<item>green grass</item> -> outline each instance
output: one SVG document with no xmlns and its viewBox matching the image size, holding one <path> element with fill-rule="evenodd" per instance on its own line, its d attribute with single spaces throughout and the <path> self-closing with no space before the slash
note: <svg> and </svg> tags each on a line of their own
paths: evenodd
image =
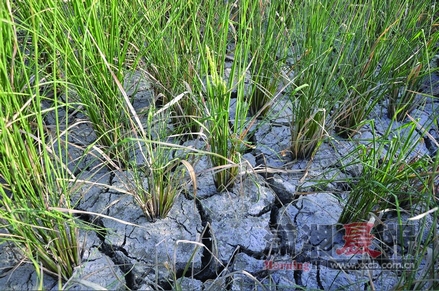
<svg viewBox="0 0 439 291">
<path fill-rule="evenodd" d="M 194 155 L 209 155 L 217 191 L 228 191 L 233 187 L 244 152 L 249 149 L 248 132 L 258 121 L 270 122 L 271 106 L 281 97 L 289 98 L 291 109 L 291 151 L 293 159 L 311 159 L 325 139 L 339 136 L 358 144 L 348 158 L 362 165 L 361 177 L 354 181 L 340 223 L 368 219 L 369 213 L 391 208 L 399 214 L 421 204 L 427 211 L 433 207 L 438 157 L 420 157 L 414 161 L 411 154 L 420 141 L 411 139 L 420 128 L 416 122 L 405 119 L 412 110 L 435 97 L 418 93 L 422 82 L 434 69 L 430 62 L 438 50 L 437 7 L 430 1 L 357 1 L 347 0 L 325 1 L 259 1 L 243 0 L 229 1 L 201 0 L 95 1 L 15 1 L 7 0 L 0 3 L 0 65 L 0 172 L 1 184 L 0 222 L 10 235 L 3 239 L 14 241 L 39 270 L 41 264 L 46 271 L 66 282 L 80 261 L 77 242 L 78 221 L 67 211 L 59 212 L 54 209 L 71 209 L 70 198 L 75 177 L 67 168 L 70 127 L 69 119 L 59 115 L 61 111 L 80 110 L 92 125 L 97 137 L 94 145 L 102 154 L 102 167 L 125 169 L 134 173 L 135 199 L 149 220 L 164 219 L 187 181 L 197 182 L 190 162 Z M 139 68 L 146 71 L 154 88 L 154 99 L 143 115 L 135 110 L 122 86 L 125 76 Z M 377 106 L 384 104 L 387 108 L 387 115 L 394 123 L 403 122 L 398 130 L 387 128 L 383 137 L 376 136 L 365 145 L 359 144 L 355 137 Z M 205 137 L 209 153 L 186 148 L 184 156 L 172 156 L 186 138 Z M 414 277 L 404 273 L 401 286 L 423 288 Z M 136 148 L 142 150 L 143 165 L 136 164 L 131 155 Z M 432 230 L 426 246 L 437 245 L 437 235 Z M 44 118 L 50 113 L 57 123 L 48 127 Z M 433 283 L 436 275 L 426 273 L 424 280 Z M 416 254 L 422 254 L 427 246 L 411 250 Z M 438 129 L 437 115 L 429 126 Z M 73 99 L 73 91 L 81 98 Z"/>
<path fill-rule="evenodd" d="M 66 38 L 66 30 L 70 40 L 67 54 L 68 68 L 67 72 L 70 76 L 70 82 L 74 83 L 84 105 L 88 117 L 92 123 L 97 134 L 100 138 L 100 142 L 115 162 L 121 166 L 127 161 L 126 150 L 120 147 L 120 143 L 127 135 L 127 131 L 131 130 L 130 123 L 129 109 L 121 93 L 117 82 L 123 82 L 125 71 L 138 62 L 138 57 L 133 60 L 129 59 L 130 53 L 136 55 L 135 47 L 132 42 L 136 26 L 141 24 L 141 20 L 128 15 L 136 12 L 136 4 L 131 5 L 125 1 L 118 3 L 114 1 L 73 1 L 66 3 L 60 16 L 64 21 L 59 21 L 58 39 Z"/>
<path fill-rule="evenodd" d="M 432 157 L 425 155 L 420 155 L 415 151 L 420 142 L 416 130 L 420 126 L 413 118 L 412 121 L 399 127 L 393 121 L 381 137 L 373 130 L 373 138 L 361 144 L 340 161 L 346 161 L 345 168 L 360 164 L 362 168 L 361 174 L 347 181 L 351 189 L 346 199 L 344 208 L 339 220 L 340 226 L 348 223 L 386 217 L 389 213 L 397 217 L 396 223 L 400 226 L 414 224 L 418 227 L 413 235 L 411 243 L 400 252 L 402 259 L 414 264 L 415 270 L 423 270 L 418 274 L 412 270 L 402 270 L 396 288 L 419 290 L 434 290 L 437 286 L 437 276 L 434 271 L 437 260 L 437 236 L 436 227 L 429 226 L 427 214 L 432 213 L 433 224 L 437 223 L 437 185 L 438 163 L 439 153 Z M 399 241 L 406 241 L 407 237 L 401 237 Z"/>
<path fill-rule="evenodd" d="M 250 20 L 247 18 L 252 16 L 251 12 L 250 1 L 242 1 L 236 22 L 230 18 L 232 6 L 228 3 L 224 3 L 219 10 L 216 5 L 207 5 L 208 21 L 214 25 L 204 27 L 199 47 L 201 67 L 200 75 L 205 85 L 203 91 L 199 93 L 205 102 L 204 114 L 207 118 L 205 125 L 208 136 L 208 140 L 211 152 L 218 155 L 210 155 L 212 166 L 217 169 L 214 174 L 215 185 L 219 191 L 224 191 L 232 187 L 238 173 L 238 164 L 245 148 L 246 119 L 249 108 L 249 103 L 245 101 L 245 78 L 250 60 L 250 41 L 245 41 L 251 37 L 247 26 Z M 226 48 L 234 43 L 234 61 L 226 77 L 225 60 L 229 52 Z M 234 118 L 232 119 L 230 109 L 232 96 L 232 92 L 236 92 L 236 104 Z M 240 38 L 242 42 L 231 42 Z"/>
<path fill-rule="evenodd" d="M 325 136 L 327 119 L 329 111 L 334 105 L 337 100 L 331 95 L 337 80 L 335 75 L 338 61 L 333 55 L 335 41 L 339 30 L 336 22 L 342 8 L 338 0 L 330 3 L 310 1 L 303 3 L 293 3 L 294 7 L 291 17 L 298 20 L 292 22 L 292 52 L 295 62 L 291 65 L 295 75 L 294 81 L 298 85 L 308 84 L 308 86 L 298 91 L 293 90 L 290 95 L 292 109 L 291 132 L 291 151 L 294 158 L 310 158 Z"/>
<path fill-rule="evenodd" d="M 189 88 L 196 94 L 201 86 L 199 75 L 199 61 L 197 53 L 199 40 L 197 38 L 206 25 L 207 20 L 205 13 L 206 8 L 200 0 L 194 1 L 149 1 L 148 6 L 143 8 L 142 22 L 146 24 L 138 27 L 138 35 L 144 39 L 144 47 L 140 52 L 145 60 L 146 68 L 156 81 L 154 85 L 158 98 L 162 104 L 170 103 L 175 96 Z M 173 114 L 172 118 L 176 131 L 190 135 L 195 134 L 201 129 L 198 121 L 202 116 L 199 97 L 190 94 L 172 106 Z"/>
<path fill-rule="evenodd" d="M 183 159 L 183 153 L 180 153 L 180 157 L 173 157 L 176 150 L 175 145 L 178 141 L 178 137 L 170 137 L 166 127 L 166 122 L 169 117 L 161 111 L 152 106 L 148 113 L 147 126 L 146 131 L 151 137 L 144 136 L 138 139 L 127 139 L 124 141 L 141 150 L 141 155 L 145 163 L 141 165 L 137 165 L 134 161 L 127 168 L 133 172 L 134 190 L 133 197 L 143 211 L 146 217 L 151 221 L 165 218 L 172 207 L 175 200 L 185 187 L 185 174 L 189 173 L 191 179 L 194 186 L 194 196 L 196 196 L 196 180 L 192 166 L 188 161 Z M 155 142 L 151 142 L 152 137 Z"/>
<path fill-rule="evenodd" d="M 251 53 L 250 73 L 252 78 L 251 91 L 249 94 L 250 110 L 251 114 L 255 115 L 260 114 L 263 116 L 269 112 L 270 106 L 267 106 L 276 94 L 283 79 L 282 69 L 285 64 L 288 52 L 289 45 L 290 23 L 290 13 L 293 6 L 291 1 L 251 1 L 249 9 L 252 16 L 249 20 L 249 26 L 252 27 L 249 41 Z"/>
<path fill-rule="evenodd" d="M 412 122 L 392 131 L 390 127 L 383 137 L 378 137 L 375 132 L 372 140 L 368 144 L 359 146 L 352 155 L 359 156 L 358 162 L 363 168 L 361 175 L 353 183 L 346 206 L 339 220 L 340 224 L 346 224 L 352 221 L 361 221 L 368 220 L 370 213 L 390 209 L 397 211 L 410 208 L 425 202 L 431 203 L 435 199 L 431 187 L 431 179 L 434 179 L 433 160 L 428 156 L 416 156 L 416 148 L 420 141 L 416 137 L 416 124 Z M 404 129 L 406 134 L 401 134 Z"/>
<path fill-rule="evenodd" d="M 378 0 L 370 5 L 357 5 L 351 4 L 346 7 L 350 13 L 345 14 L 355 16 L 350 19 L 344 19 L 341 26 L 342 32 L 339 38 L 336 37 L 335 48 L 338 61 L 336 74 L 338 82 L 336 97 L 339 100 L 336 105 L 332 120 L 335 131 L 342 137 L 352 137 L 357 133 L 362 126 L 364 121 L 375 106 L 385 98 L 385 89 L 382 83 L 385 78 L 383 72 L 377 69 L 381 60 L 386 58 L 386 54 L 391 48 L 385 40 L 390 33 L 389 30 L 393 24 L 388 21 L 384 24 L 380 24 L 379 14 L 373 12 L 381 9 L 380 4 Z M 384 27 L 383 31 L 377 26 Z M 360 31 L 364 33 L 357 33 Z"/>
<path fill-rule="evenodd" d="M 14 241 L 35 267 L 41 275 L 42 269 L 60 280 L 68 280 L 72 275 L 75 267 L 80 264 L 79 249 L 77 241 L 78 224 L 72 216 L 58 211 L 50 211 L 50 207 L 63 208 L 70 208 L 70 186 L 67 180 L 73 175 L 66 167 L 68 157 L 55 154 L 63 141 L 67 141 L 69 133 L 64 131 L 68 124 L 58 116 L 58 109 L 68 109 L 68 96 L 65 103 L 57 98 L 58 92 L 66 90 L 67 84 L 57 78 L 57 64 L 54 60 L 54 54 L 62 53 L 65 47 L 56 45 L 49 47 L 49 43 L 54 42 L 53 36 L 43 33 L 41 15 L 33 14 L 31 8 L 28 22 L 17 24 L 12 17 L 12 8 L 6 6 L 2 1 L 0 5 L 1 17 L 0 25 L 1 39 L 5 44 L 0 48 L 0 66 L 2 85 L 0 104 L 0 135 L 2 139 L 0 150 L 0 176 L 4 182 L 0 188 L 0 210 L 1 226 L 9 232 L 3 239 Z M 46 127 L 43 118 L 50 111 L 54 112 L 57 123 L 53 128 Z M 42 101 L 52 102 L 51 108 L 43 110 Z M 54 98 L 50 101 L 42 93 L 52 92 Z M 50 63 L 40 63 L 42 58 Z"/>
</svg>

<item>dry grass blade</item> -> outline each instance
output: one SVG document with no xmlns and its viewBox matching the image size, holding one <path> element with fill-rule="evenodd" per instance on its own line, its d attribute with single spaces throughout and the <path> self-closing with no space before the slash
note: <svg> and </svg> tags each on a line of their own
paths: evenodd
<svg viewBox="0 0 439 291">
<path fill-rule="evenodd" d="M 98 213 L 87 211 L 78 210 L 74 209 L 63 208 L 57 207 L 49 207 L 49 210 L 57 211 L 66 213 L 71 214 L 82 214 L 93 215 L 111 220 L 113 220 L 122 224 L 138 227 L 142 228 L 143 226 L 132 223 L 119 219 L 113 217 Z"/>
<path fill-rule="evenodd" d="M 145 131 L 144 130 L 141 122 L 131 102 L 122 85 L 116 75 L 113 71 L 105 56 L 102 52 L 95 40 L 93 36 L 90 33 L 88 29 L 87 32 L 95 45 L 100 55 L 106 66 L 112 77 L 123 97 L 125 101 L 125 102 L 129 109 L 132 116 L 136 122 L 137 127 L 136 128 L 141 131 L 143 137 L 147 136 Z"/>
<path fill-rule="evenodd" d="M 181 162 L 186 168 L 190 176 L 192 182 L 193 192 L 193 197 L 196 198 L 197 196 L 197 180 L 195 171 L 193 167 L 189 162 L 185 160 L 181 160 Z"/>
<path fill-rule="evenodd" d="M 407 116 L 415 125 L 416 123 L 417 128 L 424 134 L 428 137 L 430 141 L 434 143 L 437 147 L 439 147 L 439 143 L 438 142 L 424 127 L 409 114 L 407 114 Z"/>
<path fill-rule="evenodd" d="M 412 221 L 415 220 L 419 220 L 430 214 L 435 212 L 439 210 L 439 207 L 434 207 L 434 208 L 427 211 L 423 213 L 410 218 L 408 220 Z"/>
</svg>

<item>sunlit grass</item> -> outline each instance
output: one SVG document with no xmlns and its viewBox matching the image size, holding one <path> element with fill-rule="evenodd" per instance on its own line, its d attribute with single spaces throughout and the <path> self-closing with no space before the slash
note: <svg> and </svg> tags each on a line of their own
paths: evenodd
<svg viewBox="0 0 439 291">
<path fill-rule="evenodd" d="M 76 240 L 78 226 L 73 216 L 52 210 L 59 208 L 72 208 L 69 198 L 75 176 L 67 169 L 68 153 L 69 122 L 59 116 L 61 111 L 68 112 L 75 101 L 92 125 L 97 137 L 95 146 L 103 153 L 102 167 L 125 169 L 134 173 L 135 200 L 149 220 L 165 218 L 189 175 L 195 185 L 195 174 L 186 157 L 172 157 L 182 139 L 204 137 L 210 152 L 196 153 L 209 155 L 217 191 L 228 191 L 234 184 L 244 151 L 248 149 L 249 126 L 255 124 L 257 118 L 269 123 L 271 104 L 281 95 L 289 98 L 291 110 L 291 152 L 293 158 L 309 159 L 333 132 L 345 138 L 353 139 L 378 104 L 386 103 L 388 118 L 401 121 L 417 106 L 421 81 L 434 70 L 430 65 L 431 58 L 438 52 L 437 7 L 430 1 L 366 1 L 360 4 L 354 1 L 255 1 L 247 0 L 225 1 L 139 1 L 90 0 L 80 1 L 7 1 L 0 2 L 0 64 L 0 167 L 1 187 L 0 220 L 11 236 L 5 238 L 17 243 L 38 269 L 42 265 L 45 271 L 66 281 L 80 262 Z M 375 136 L 368 146 L 360 146 L 349 156 L 362 165 L 363 171 L 352 187 L 340 223 L 367 220 L 370 212 L 391 208 L 400 213 L 420 204 L 427 208 L 433 205 L 438 158 L 420 157 L 414 160 L 411 154 L 419 142 L 412 143 L 417 125 L 412 121 L 401 127 L 410 134 L 390 136 L 390 127 L 383 138 Z M 122 86 L 125 75 L 140 67 L 147 72 L 155 92 L 143 121 L 132 105 Z M 143 160 L 141 166 L 132 160 L 132 150 L 141 152 Z M 46 125 L 45 115 L 53 113 L 56 124 Z M 407 281 L 422 289 L 420 283 L 410 278 L 401 283 L 407 287 Z M 429 242 L 437 245 L 437 235 L 431 231 Z M 70 100 L 70 91 L 76 92 L 81 100 Z M 420 255 L 426 250 L 418 247 L 412 251 Z M 432 126 L 437 126 L 437 116 L 433 116 Z M 423 94 L 424 101 L 433 96 Z M 435 277 L 426 274 L 425 281 Z M 194 154 L 188 147 L 187 156 Z M 281 81 L 288 85 L 280 89 Z"/>
<path fill-rule="evenodd" d="M 73 216 L 48 209 L 52 207 L 70 208 L 70 187 L 67 181 L 73 174 L 66 168 L 67 156 L 57 156 L 55 152 L 61 141 L 68 139 L 68 133 L 64 132 L 68 121 L 62 122 L 58 114 L 58 108 L 68 110 L 68 96 L 64 102 L 58 101 L 58 93 L 66 91 L 66 83 L 59 79 L 57 56 L 65 51 L 63 45 L 48 45 L 55 40 L 42 29 L 42 18 L 31 9 L 28 21 L 19 25 L 12 16 L 12 9 L 9 2 L 0 4 L 0 36 L 4 44 L 0 49 L 0 67 L 2 82 L 2 88 L 0 92 L 0 133 L 2 141 L 0 148 L 0 176 L 4 182 L 0 188 L 0 220 L 3 228 L 7 230 L 10 235 L 3 238 L 14 242 L 32 262 L 40 275 L 43 269 L 60 280 L 68 280 L 73 273 L 75 267 L 80 264 L 79 247 L 77 241 L 78 226 Z M 47 127 L 43 117 L 53 110 L 57 124 L 53 127 Z M 51 108 L 43 109 L 42 101 L 50 102 L 41 92 L 48 92 L 52 92 Z M 49 63 L 40 64 L 42 55 Z M 56 15 L 50 15 L 54 21 L 60 21 Z"/>
<path fill-rule="evenodd" d="M 276 94 L 283 79 L 282 71 L 285 63 L 290 45 L 290 27 L 288 27 L 291 10 L 293 6 L 292 1 L 254 1 L 250 3 L 250 13 L 249 26 L 252 27 L 249 41 L 251 52 L 251 62 L 250 66 L 251 82 L 251 92 L 249 93 L 250 107 L 250 112 L 254 115 L 258 113 L 265 116 L 271 107 L 265 106 Z M 262 112 L 258 112 L 262 109 Z"/>
<path fill-rule="evenodd" d="M 196 178 L 191 164 L 182 156 L 174 157 L 176 149 L 174 146 L 179 137 L 175 136 L 171 138 L 167 129 L 168 115 L 162 111 L 157 111 L 154 107 L 150 107 L 148 114 L 146 133 L 150 134 L 139 139 L 127 139 L 126 142 L 137 146 L 139 153 L 144 161 L 139 165 L 133 162 L 129 167 L 133 174 L 133 195 L 135 200 L 142 210 L 145 216 L 151 221 L 165 218 L 173 206 L 176 199 L 186 187 L 185 177 L 188 172 L 195 192 L 192 196 L 196 196 Z"/>
</svg>

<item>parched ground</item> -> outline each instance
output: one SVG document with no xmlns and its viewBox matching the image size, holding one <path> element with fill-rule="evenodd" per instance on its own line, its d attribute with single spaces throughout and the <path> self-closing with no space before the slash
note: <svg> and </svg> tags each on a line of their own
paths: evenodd
<svg viewBox="0 0 439 291">
<path fill-rule="evenodd" d="M 362 254 L 352 253 L 352 247 L 358 246 L 354 237 L 347 235 L 345 228 L 336 225 L 344 206 L 343 202 L 349 190 L 344 180 L 361 175 L 361 166 L 343 167 L 340 161 L 356 147 L 356 142 L 339 139 L 335 136 L 322 144 L 312 160 L 293 161 L 287 151 L 290 141 L 289 118 L 291 111 L 287 101 L 280 100 L 273 109 L 275 118 L 268 122 L 256 124 L 257 129 L 252 141 L 257 147 L 242 156 L 241 174 L 228 192 L 218 193 L 214 185 L 208 157 L 201 157 L 193 164 L 197 175 L 197 197 L 193 196 L 192 184 L 188 183 L 186 189 L 177 199 L 167 218 L 150 223 L 133 199 L 135 189 L 131 172 L 111 170 L 101 166 L 98 151 L 84 151 L 96 138 L 90 125 L 80 111 L 73 113 L 59 112 L 75 125 L 70 134 L 71 144 L 68 150 L 71 158 L 70 168 L 78 177 L 78 187 L 71 199 L 76 209 L 98 214 L 83 215 L 79 217 L 104 228 L 106 232 L 81 231 L 80 239 L 83 244 L 82 265 L 78 266 L 74 276 L 66 285 L 66 289 L 87 290 L 101 286 L 113 290 L 147 290 L 170 289 L 177 279 L 183 290 L 277 290 L 310 289 L 333 290 L 345 288 L 351 290 L 389 290 L 397 284 L 401 272 L 387 267 L 403 259 L 404 244 L 416 235 L 427 235 L 420 232 L 422 222 L 437 229 L 437 223 L 430 214 L 422 220 L 402 226 L 396 223 L 396 217 L 389 213 Z M 11 290 L 32 290 L 36 287 L 37 277 L 32 265 L 22 259 L 17 249 L 9 244 L 1 244 L 0 249 L 0 287 Z M 125 81 L 127 93 L 134 98 L 134 106 L 140 112 L 151 103 L 152 91 L 149 81 L 138 72 Z M 428 125 L 437 112 L 433 112 L 439 105 L 439 99 L 429 99 L 425 105 L 414 110 L 411 115 L 422 125 Z M 420 136 L 420 130 L 414 138 L 424 141 L 412 155 L 434 155 L 437 149 L 429 136 Z M 390 122 L 385 115 L 384 103 L 372 112 L 378 134 L 383 134 Z M 208 150 L 203 138 L 186 141 L 184 145 L 203 150 Z M 46 290 L 58 290 L 57 279 L 46 275 L 43 280 Z M 371 129 L 366 125 L 356 139 L 361 142 L 371 137 Z M 416 271 L 420 276 L 429 263 L 425 259 Z M 405 242 L 396 239 L 398 231 L 405 231 Z M 438 128 L 429 130 L 430 135 L 439 140 Z M 50 124 L 54 120 L 49 114 L 45 120 Z M 142 162 L 138 152 L 132 156 Z M 137 84 L 137 92 L 132 91 L 133 84 Z M 396 128 L 405 122 L 393 124 Z M 408 221 L 408 213 L 402 220 Z"/>
</svg>

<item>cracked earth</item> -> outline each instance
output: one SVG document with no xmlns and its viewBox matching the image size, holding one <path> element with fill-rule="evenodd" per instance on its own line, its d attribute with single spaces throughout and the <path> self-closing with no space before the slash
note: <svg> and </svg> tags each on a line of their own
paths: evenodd
<svg viewBox="0 0 439 291">
<path fill-rule="evenodd" d="M 90 125 L 80 110 L 73 113 L 59 112 L 76 124 L 70 135 L 69 155 L 71 159 L 69 167 L 77 176 L 78 181 L 72 200 L 79 218 L 97 227 L 101 231 L 81 230 L 80 237 L 82 245 L 82 265 L 77 267 L 74 277 L 67 285 L 71 290 L 87 290 L 100 287 L 115 290 L 144 290 L 171 289 L 176 280 L 186 290 L 274 290 L 290 290 L 294 288 L 332 290 L 342 288 L 366 290 L 372 286 L 377 290 L 388 290 L 398 282 L 398 273 L 380 266 L 372 270 L 344 270 L 330 263 L 338 259 L 346 259 L 335 252 L 344 245 L 343 230 L 336 227 L 349 186 L 343 180 L 361 175 L 362 168 L 358 166 L 342 167 L 339 161 L 356 146 L 353 142 L 342 140 L 323 143 L 312 160 L 293 161 L 287 152 L 290 136 L 288 124 L 290 110 L 286 102 L 280 102 L 273 109 L 277 117 L 269 123 L 260 124 L 252 140 L 256 147 L 242 156 L 241 174 L 229 192 L 217 193 L 207 157 L 202 157 L 193 164 L 197 175 L 197 196 L 193 197 L 190 183 L 176 201 L 167 218 L 152 222 L 147 219 L 133 198 L 132 173 L 125 171 L 114 171 L 100 165 L 99 154 L 95 149 L 85 150 L 96 138 Z M 13 290 L 32 290 L 36 284 L 37 276 L 31 265 L 22 262 L 18 251 L 11 245 L 3 243 L 0 253 L 0 286 Z M 130 90 L 131 86 L 126 85 L 128 94 L 133 96 L 135 108 L 140 111 L 149 104 L 152 94 L 150 85 L 139 73 L 125 83 L 137 83 L 137 91 Z M 419 119 L 421 124 L 429 124 L 433 102 L 413 112 L 412 116 Z M 379 108 L 373 112 L 377 131 L 385 127 L 389 122 Z M 426 142 L 419 145 L 416 155 L 433 155 L 438 148 Z M 200 139 L 185 141 L 185 146 L 207 150 L 206 144 Z M 45 276 L 45 290 L 58 290 L 58 284 L 55 278 Z M 359 140 L 369 138 L 372 131 L 366 126 L 362 131 Z M 365 260 L 365 256 L 357 255 L 349 258 L 359 264 Z M 437 222 L 427 215 L 426 219 L 431 226 L 437 226 Z M 438 132 L 433 130 L 429 133 L 438 139 Z M 53 120 L 49 114 L 46 118 L 49 125 Z M 325 185 L 315 181 L 329 180 Z M 387 217 L 390 222 L 395 217 Z"/>
</svg>

